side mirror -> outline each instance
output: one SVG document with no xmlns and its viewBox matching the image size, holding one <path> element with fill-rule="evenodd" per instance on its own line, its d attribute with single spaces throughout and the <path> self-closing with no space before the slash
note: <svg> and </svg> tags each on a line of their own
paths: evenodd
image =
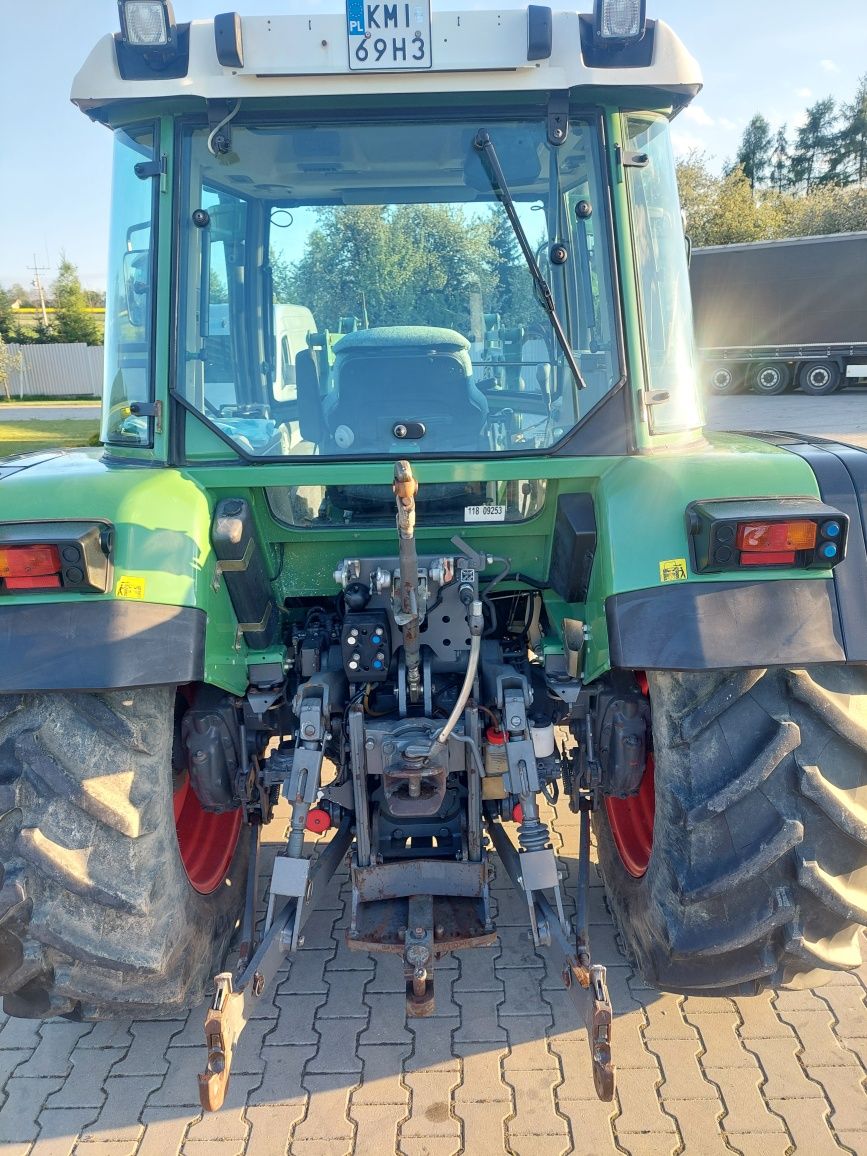
<svg viewBox="0 0 867 1156">
<path fill-rule="evenodd" d="M 150 287 L 149 276 L 150 252 L 146 250 L 138 250 L 125 253 L 123 259 L 123 276 L 128 318 L 131 326 L 138 329 L 145 328 L 147 321 L 147 308 Z"/>
</svg>

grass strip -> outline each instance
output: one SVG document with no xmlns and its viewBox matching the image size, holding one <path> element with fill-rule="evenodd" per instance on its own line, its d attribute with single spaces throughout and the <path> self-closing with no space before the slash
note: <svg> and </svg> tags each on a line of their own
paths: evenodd
<svg viewBox="0 0 867 1156">
<path fill-rule="evenodd" d="M 0 422 L 0 458 L 12 455 L 57 448 L 72 448 L 90 445 L 99 431 L 99 422 L 84 420 L 48 421 L 34 420 L 24 421 Z"/>
</svg>

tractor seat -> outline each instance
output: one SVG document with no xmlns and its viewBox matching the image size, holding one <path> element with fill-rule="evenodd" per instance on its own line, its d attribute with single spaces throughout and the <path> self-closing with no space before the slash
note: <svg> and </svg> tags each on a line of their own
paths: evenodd
<svg viewBox="0 0 867 1156">
<path fill-rule="evenodd" d="M 332 452 L 383 454 L 395 452 L 437 453 L 488 448 L 485 435 L 488 413 L 488 402 L 474 384 L 468 341 L 454 330 L 419 326 L 395 326 L 354 332 L 343 337 L 334 347 L 333 387 L 323 406 L 324 421 Z"/>
</svg>

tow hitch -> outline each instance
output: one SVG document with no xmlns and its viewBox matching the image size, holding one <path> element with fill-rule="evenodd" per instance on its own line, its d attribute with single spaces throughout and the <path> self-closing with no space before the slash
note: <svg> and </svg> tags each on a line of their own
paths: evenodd
<svg viewBox="0 0 867 1156">
<path fill-rule="evenodd" d="M 274 916 L 259 946 L 248 960 L 241 960 L 235 973 L 221 973 L 215 977 L 216 993 L 204 1019 L 208 1066 L 199 1076 L 200 1103 L 205 1111 L 217 1111 L 223 1104 L 228 1087 L 235 1046 L 260 997 L 270 988 L 286 955 L 294 953 L 300 945 L 299 933 L 321 893 L 347 854 L 353 838 L 351 821 L 347 818 L 310 868 L 305 895 L 288 899 Z M 616 1086 L 611 1051 L 612 1010 L 608 993 L 605 967 L 591 961 L 588 923 L 590 863 L 590 796 L 581 796 L 576 933 L 571 940 L 556 909 L 541 891 L 526 891 L 519 854 L 500 822 L 489 822 L 488 833 L 512 882 L 533 904 L 539 946 L 558 953 L 562 979 L 588 1035 L 595 1091 L 601 1100 L 611 1102 Z M 427 974 L 417 974 L 407 984 L 407 1004 L 409 1015 L 429 1014 L 433 1009 L 426 990 Z M 251 928 L 255 911 L 255 887 L 249 888 L 244 924 Z"/>
<path fill-rule="evenodd" d="M 614 1098 L 614 1070 L 611 1060 L 611 1010 L 604 967 L 592 961 L 589 942 L 590 817 L 595 761 L 588 715 L 583 759 L 574 764 L 557 746 L 554 723 L 575 719 L 579 695 L 577 627 L 567 633 L 571 658 L 553 683 L 545 683 L 541 664 L 511 661 L 503 645 L 490 637 L 499 622 L 491 592 L 511 571 L 509 559 L 494 559 L 455 536 L 456 557 L 418 557 L 415 535 L 417 485 L 409 461 L 399 461 L 394 476 L 399 558 L 343 560 L 334 573 L 343 590 L 342 611 L 328 628 L 321 609 L 302 643 L 320 647 L 292 697 L 295 743 L 274 752 L 254 769 L 271 788 L 279 782 L 293 812 L 286 848 L 275 861 L 264 937 L 254 952 L 256 853 L 251 859 L 242 936 L 242 957 L 234 974 L 218 974 L 205 1028 L 209 1062 L 199 1078 L 202 1107 L 213 1111 L 224 1103 L 235 1045 L 257 1001 L 273 981 L 284 956 L 304 946 L 300 931 L 323 889 L 351 847 L 352 904 L 346 945 L 353 950 L 399 953 L 404 965 L 407 1016 L 421 1017 L 435 1012 L 434 961 L 448 952 L 491 944 L 497 936 L 490 909 L 490 861 L 485 829 L 516 889 L 524 896 L 533 944 L 556 952 L 558 969 L 588 1035 L 596 1093 L 605 1102 Z M 559 866 L 540 804 L 558 800 L 560 780 L 569 787 L 570 805 L 580 813 L 576 928 L 566 914 Z M 340 827 L 315 861 L 305 855 L 304 838 L 311 815 L 324 814 Z M 327 760 L 336 767 L 336 779 L 323 788 L 320 775 Z M 519 816 L 516 846 L 501 820 Z M 505 563 L 499 575 L 485 582 L 482 574 L 495 562 Z"/>
</svg>

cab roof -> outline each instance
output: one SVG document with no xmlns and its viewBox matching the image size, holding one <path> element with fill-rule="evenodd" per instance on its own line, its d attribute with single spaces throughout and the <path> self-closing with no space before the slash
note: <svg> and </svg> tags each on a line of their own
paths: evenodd
<svg viewBox="0 0 867 1156">
<path fill-rule="evenodd" d="M 581 87 L 646 88 L 661 91 L 669 104 L 686 104 L 701 88 L 700 68 L 675 34 L 663 21 L 648 21 L 644 38 L 633 46 L 600 52 L 594 42 L 592 18 L 565 4 L 529 5 L 512 0 L 447 0 L 442 6 L 431 0 L 431 35 L 425 67 L 375 70 L 350 67 L 350 48 L 359 42 L 350 37 L 348 12 L 359 8 L 376 30 L 398 9 L 425 31 L 426 2 L 379 3 L 332 0 L 281 0 L 281 13 L 270 16 L 237 16 L 233 13 L 177 26 L 173 58 L 129 46 L 117 35 L 106 35 L 95 47 L 73 82 L 72 102 L 98 118 L 100 109 L 120 102 L 191 97 L 206 101 L 371 95 L 422 96 L 429 94 L 551 91 Z M 389 39 L 406 29 L 392 25 L 370 35 Z"/>
</svg>

